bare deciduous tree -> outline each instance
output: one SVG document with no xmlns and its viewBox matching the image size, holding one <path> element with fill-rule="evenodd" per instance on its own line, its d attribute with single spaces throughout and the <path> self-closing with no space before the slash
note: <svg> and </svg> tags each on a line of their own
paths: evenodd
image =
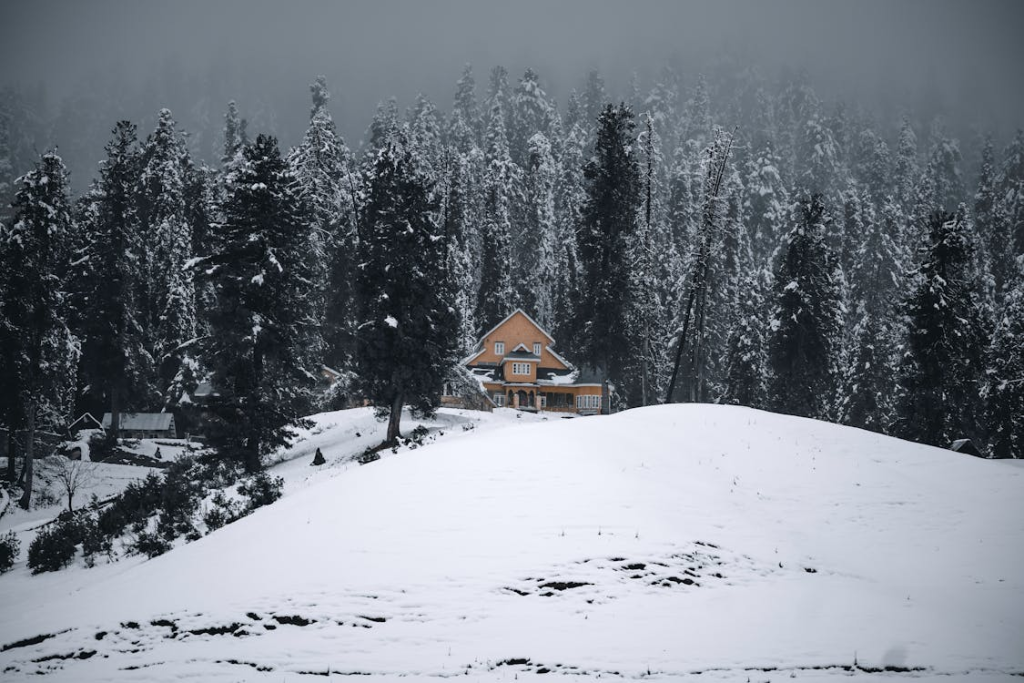
<svg viewBox="0 0 1024 683">
<path fill-rule="evenodd" d="M 91 488 L 95 483 L 95 463 L 83 460 L 73 460 L 61 455 L 53 455 L 43 460 L 40 476 L 50 484 L 58 486 L 67 497 L 69 511 L 73 513 L 73 501 L 75 494 L 81 490 Z"/>
</svg>

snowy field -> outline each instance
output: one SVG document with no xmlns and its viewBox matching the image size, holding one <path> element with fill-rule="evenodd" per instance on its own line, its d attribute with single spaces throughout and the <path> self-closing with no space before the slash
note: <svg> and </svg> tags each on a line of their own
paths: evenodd
<svg viewBox="0 0 1024 683">
<path fill-rule="evenodd" d="M 31 577 L 22 561 L 0 580 L 0 679 L 80 681 L 265 681 L 340 680 L 359 673 L 380 681 L 434 680 L 458 675 L 467 680 L 628 679 L 720 681 L 1004 681 L 1024 675 L 1024 474 L 1021 462 L 985 461 L 835 425 L 723 406 L 665 406 L 580 420 L 442 410 L 423 447 L 402 450 L 362 467 L 351 459 L 380 439 L 384 428 L 366 409 L 325 414 L 272 469 L 286 480 L 284 499 L 210 535 L 152 560 L 136 558 Z M 321 469 L 308 466 L 318 446 L 328 461 Z"/>
</svg>

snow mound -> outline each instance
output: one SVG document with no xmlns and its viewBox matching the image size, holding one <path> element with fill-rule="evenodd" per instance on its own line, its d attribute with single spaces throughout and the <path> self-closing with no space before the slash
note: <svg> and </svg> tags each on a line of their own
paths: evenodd
<svg viewBox="0 0 1024 683">
<path fill-rule="evenodd" d="M 372 463 L 310 476 L 306 459 L 318 446 L 335 463 L 357 428 L 341 414 L 327 414 L 279 467 L 307 477 L 279 502 L 200 540 L 152 560 L 73 573 L 75 584 L 24 576 L 0 578 L 6 606 L 0 617 L 0 670 L 10 682 L 50 673 L 49 680 L 303 680 L 315 675 L 365 674 L 382 681 L 467 675 L 473 680 L 532 680 L 553 671 L 574 680 L 588 678 L 675 678 L 701 674 L 701 680 L 1009 680 L 1024 671 L 1024 469 L 1011 462 L 984 460 L 820 422 L 725 406 L 666 406 L 578 420 L 508 421 L 516 427 L 471 431 Z"/>
</svg>

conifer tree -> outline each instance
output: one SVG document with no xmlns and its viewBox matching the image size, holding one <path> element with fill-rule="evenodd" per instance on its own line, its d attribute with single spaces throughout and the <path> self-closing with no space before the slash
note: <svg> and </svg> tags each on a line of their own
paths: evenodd
<svg viewBox="0 0 1024 683">
<path fill-rule="evenodd" d="M 0 253 L 0 345 L 4 366 L 5 392 L 15 394 L 17 418 L 9 421 L 25 429 L 22 508 L 28 509 L 31 502 L 36 431 L 41 427 L 58 428 L 66 423 L 69 409 L 67 385 L 74 383 L 79 344 L 67 327 L 68 297 L 66 282 L 71 253 L 72 217 L 66 168 L 57 153 L 46 152 L 32 171 L 20 178 L 12 207 L 14 212 L 10 229 L 3 232 Z"/>
<path fill-rule="evenodd" d="M 917 138 L 908 118 L 904 115 L 897 145 L 896 157 L 894 163 L 892 184 L 896 199 L 905 215 L 911 217 L 914 204 L 915 190 L 919 177 L 918 149 Z"/>
<path fill-rule="evenodd" d="M 766 362 L 765 355 L 763 274 L 752 270 L 741 277 L 738 297 L 737 314 L 726 345 L 723 403 L 753 407 L 763 406 L 765 384 L 764 379 Z"/>
<path fill-rule="evenodd" d="M 997 240 L 1001 245 L 1000 250 L 1017 258 L 1024 255 L 1024 131 L 1018 130 L 1014 138 L 1005 150 L 999 174 L 996 183 L 996 204 Z M 1003 283 L 1007 281 L 1013 266 L 1009 264 L 1003 264 Z"/>
<path fill-rule="evenodd" d="M 196 339 L 197 328 L 194 277 L 186 265 L 192 258 L 193 237 L 186 210 L 186 171 L 190 164 L 187 151 L 175 128 L 175 123 L 169 110 L 160 111 L 157 128 L 148 138 L 142 150 L 138 204 L 140 230 L 143 242 L 142 324 L 148 351 L 155 361 L 157 373 L 155 390 L 166 406 L 175 403 L 183 390 L 179 369 L 192 363 L 186 346 Z"/>
<path fill-rule="evenodd" d="M 835 261 L 826 244 L 827 216 L 821 195 L 800 201 L 794 217 L 794 225 L 786 239 L 786 244 L 775 275 L 774 293 L 775 303 L 771 318 L 768 345 L 769 380 L 767 399 L 769 407 L 774 411 L 821 419 L 828 418 L 835 387 L 842 320 L 840 293 L 837 286 Z"/>
<path fill-rule="evenodd" d="M 555 312 L 555 285 L 562 270 L 559 266 L 560 242 L 555 221 L 555 185 L 557 178 L 557 170 L 548 139 L 540 132 L 529 139 L 529 163 L 526 173 L 526 196 L 528 207 L 527 221 L 522 240 L 522 256 L 517 263 L 532 285 L 523 292 L 523 303 L 526 311 L 546 329 L 552 329 Z"/>
<path fill-rule="evenodd" d="M 288 156 L 288 163 L 297 179 L 299 191 L 312 213 L 313 222 L 311 264 L 314 287 L 310 316 L 314 324 L 306 333 L 304 365 L 312 371 L 325 362 L 333 368 L 342 368 L 353 351 L 353 327 L 354 315 L 351 285 L 355 244 L 352 163 L 351 154 L 337 130 L 327 106 L 330 96 L 325 78 L 319 75 L 310 87 L 312 98 L 310 122 L 303 140 Z"/>
<path fill-rule="evenodd" d="M 208 403 L 213 420 L 210 431 L 211 442 L 222 456 L 239 460 L 249 473 L 260 469 L 263 457 L 279 446 L 287 444 L 309 405 L 309 392 L 317 376 L 304 366 L 301 345 L 305 343 L 314 292 L 310 260 L 312 215 L 298 192 L 297 182 L 279 152 L 275 138 L 260 134 L 252 145 L 244 147 L 240 167 L 230 182 L 223 211 L 224 221 L 217 234 L 217 251 L 206 261 L 208 275 L 216 293 L 217 304 L 210 317 L 211 332 L 204 342 L 205 360 L 211 372 L 210 381 L 216 393 Z"/>
<path fill-rule="evenodd" d="M 144 394 L 153 371 L 154 361 L 144 343 L 145 318 L 139 293 L 143 286 L 145 274 L 141 267 L 145 245 L 140 232 L 137 199 L 137 186 L 141 165 L 141 155 L 137 145 L 136 127 L 128 121 L 121 121 L 115 127 L 112 139 L 106 147 L 107 157 L 101 168 L 95 203 L 95 233 L 82 257 L 87 273 L 90 313 L 84 324 L 83 364 L 88 383 L 105 396 L 112 416 L 110 435 L 118 437 L 121 411 L 149 400 Z"/>
<path fill-rule="evenodd" d="M 512 312 L 519 305 L 520 297 L 513 280 L 512 235 L 512 217 L 513 205 L 522 205 L 520 190 L 522 183 L 520 169 L 513 163 L 509 154 L 505 123 L 503 91 L 503 71 L 499 66 L 492 75 L 492 93 L 487 125 L 485 160 L 487 164 L 485 182 L 483 214 L 481 280 L 475 319 L 480 331 L 488 329 Z"/>
<path fill-rule="evenodd" d="M 1008 288 L 988 353 L 988 365 L 985 386 L 986 419 L 989 438 L 990 456 L 1000 458 L 1024 458 L 1024 422 L 1021 418 L 1024 413 L 1024 258 L 1017 261 L 1016 273 Z"/>
<path fill-rule="evenodd" d="M 477 104 L 472 66 L 468 64 L 464 68 L 461 76 L 456 85 L 456 91 L 451 114 L 448 121 L 447 140 L 460 154 L 468 154 L 472 149 L 480 147 L 481 123 L 479 108 Z"/>
<path fill-rule="evenodd" d="M 635 400 L 634 392 L 625 384 L 638 378 L 627 377 L 626 368 L 631 353 L 629 324 L 630 294 L 630 249 L 636 237 L 641 205 L 640 174 L 636 155 L 633 150 L 635 125 L 633 112 L 625 105 L 607 105 L 600 116 L 593 158 L 585 166 L 586 195 L 579 238 L 579 252 L 583 283 L 576 327 L 581 337 L 578 342 L 579 356 L 584 366 L 592 367 L 612 381 L 621 383 L 626 400 Z"/>
<path fill-rule="evenodd" d="M 535 134 L 540 133 L 548 139 L 550 145 L 552 141 L 552 127 L 554 116 L 553 108 L 540 84 L 538 74 L 531 69 L 527 69 L 514 91 L 512 97 L 510 117 L 509 142 L 510 155 L 513 162 L 525 169 L 529 166 L 531 159 L 530 141 Z"/>
<path fill-rule="evenodd" d="M 458 322 L 453 305 L 452 284 L 447 272 L 445 243 L 434 218 L 437 214 L 436 194 L 411 153 L 407 132 L 396 127 L 386 134 L 382 147 L 366 181 L 367 190 L 357 283 L 360 305 L 360 322 L 357 330 L 359 374 L 363 394 L 390 417 L 385 445 L 395 445 L 400 434 L 401 415 L 405 404 L 429 414 L 438 405 L 442 386 L 455 362 L 454 354 Z"/>
<path fill-rule="evenodd" d="M 947 447 L 954 439 L 978 436 L 979 382 L 981 378 L 985 333 L 974 296 L 976 291 L 971 268 L 973 248 L 962 214 L 939 213 L 932 214 L 929 223 L 928 245 L 922 249 L 924 259 L 914 275 L 916 286 L 903 304 L 903 314 L 908 322 L 907 339 L 900 374 L 900 383 L 903 390 L 899 408 L 897 432 L 906 439 Z"/>
</svg>

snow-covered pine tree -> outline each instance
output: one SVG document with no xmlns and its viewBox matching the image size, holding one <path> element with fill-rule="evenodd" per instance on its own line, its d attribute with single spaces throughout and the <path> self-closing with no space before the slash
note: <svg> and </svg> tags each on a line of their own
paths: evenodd
<svg viewBox="0 0 1024 683">
<path fill-rule="evenodd" d="M 1015 276 L 1009 282 L 1003 304 L 988 353 L 985 388 L 986 420 L 989 437 L 990 456 L 1000 458 L 1024 458 L 1024 361 L 1024 259 L 1018 259 Z"/>
<path fill-rule="evenodd" d="M 579 238 L 579 253 L 583 283 L 575 328 L 580 331 L 577 349 L 581 365 L 593 368 L 623 389 L 622 398 L 632 401 L 637 396 L 626 386 L 631 382 L 639 383 L 639 377 L 626 376 L 631 352 L 629 323 L 630 299 L 630 248 L 637 234 L 641 205 L 640 171 L 635 150 L 634 113 L 625 105 L 609 105 L 601 112 L 593 157 L 585 166 L 586 195 Z"/>
<path fill-rule="evenodd" d="M 36 429 L 42 428 L 56 429 L 66 424 L 74 394 L 73 389 L 78 358 L 78 342 L 67 327 L 68 297 L 66 282 L 71 254 L 72 217 L 67 172 L 62 160 L 55 152 L 45 152 L 33 170 L 18 179 L 11 228 L 3 232 L 3 241 L 0 245 L 0 343 L 3 361 L 14 366 L 4 368 L 4 380 L 15 380 L 4 387 L 4 393 L 16 393 L 18 419 L 11 420 L 25 429 L 22 508 L 28 509 L 31 502 Z"/>
<path fill-rule="evenodd" d="M 390 417 L 385 445 L 395 445 L 400 434 L 401 415 L 405 404 L 429 414 L 438 405 L 442 385 L 454 365 L 458 320 L 453 304 L 452 283 L 446 271 L 446 244 L 434 218 L 438 211 L 436 196 L 430 181 L 412 155 L 406 130 L 395 127 L 386 136 L 368 178 L 359 256 L 361 265 L 356 282 L 361 309 L 357 330 L 359 377 L 362 393 Z"/>
<path fill-rule="evenodd" d="M 143 329 L 148 351 L 156 363 L 155 389 L 166 407 L 175 404 L 184 388 L 181 382 L 175 382 L 190 344 L 195 340 L 197 332 L 194 274 L 186 266 L 193 257 L 192 227 L 189 223 L 185 204 L 186 172 L 190 163 L 187 152 L 170 111 L 164 108 L 160 112 L 156 130 L 148 137 L 142 151 L 138 201 L 140 229 L 144 245 L 142 262 L 144 274 L 142 291 Z"/>
<path fill-rule="evenodd" d="M 472 152 L 465 155 L 458 153 L 450 144 L 445 151 L 449 171 L 443 175 L 445 186 L 442 195 L 442 223 L 446 246 L 446 271 L 454 286 L 454 304 L 459 320 L 459 327 L 457 348 L 460 354 L 468 353 L 477 339 L 477 329 L 474 317 L 477 289 L 474 273 L 471 240 L 473 236 L 475 219 L 479 212 L 479 203 L 477 195 L 478 179 L 473 176 L 476 168 L 475 156 Z"/>
<path fill-rule="evenodd" d="M 521 250 L 522 258 L 517 260 L 519 268 L 524 275 L 527 283 L 521 293 L 524 309 L 546 329 L 551 329 L 555 321 L 555 291 L 558 278 L 562 270 L 559 266 L 560 243 L 555 214 L 555 186 L 557 178 L 557 169 L 547 137 L 542 133 L 536 133 L 529 140 L 528 164 L 525 178 L 527 210 L 527 222 L 523 232 Z"/>
<path fill-rule="evenodd" d="M 918 156 L 918 145 L 916 135 L 908 117 L 904 116 L 899 134 L 891 184 L 897 201 L 905 216 L 910 217 L 914 208 L 916 189 L 920 174 Z"/>
<path fill-rule="evenodd" d="M 890 185 L 891 179 L 891 156 L 888 145 L 870 128 L 864 128 L 857 137 L 853 159 L 853 175 L 857 182 L 866 189 L 869 197 L 876 208 L 880 208 L 888 195 L 893 194 L 893 189 Z"/>
<path fill-rule="evenodd" d="M 145 319 L 139 294 L 145 275 L 141 267 L 144 244 L 140 231 L 137 202 L 141 157 L 137 142 L 135 125 L 122 120 L 115 127 L 112 140 L 106 146 L 107 157 L 101 167 L 95 202 L 95 230 L 81 257 L 86 274 L 90 314 L 84 321 L 83 369 L 93 392 L 106 398 L 112 417 L 110 435 L 117 438 L 121 411 L 148 399 L 145 394 L 155 363 L 146 347 L 144 331 Z"/>
<path fill-rule="evenodd" d="M 944 127 L 937 119 L 933 124 L 931 135 L 931 145 L 924 173 L 927 181 L 925 185 L 931 193 L 926 199 L 931 209 L 937 208 L 949 212 L 953 212 L 965 198 L 965 190 L 961 167 L 962 159 L 958 141 L 947 136 Z"/>
<path fill-rule="evenodd" d="M 764 405 L 765 377 L 765 299 L 764 284 L 768 274 L 752 269 L 741 275 L 736 315 L 726 346 L 723 403 L 759 408 Z"/>
<path fill-rule="evenodd" d="M 996 184 L 996 219 L 1000 227 L 997 228 L 998 240 L 1001 244 L 1000 248 L 1003 253 L 1012 254 L 1015 259 L 1024 256 L 1024 131 L 1018 130 L 1014 138 L 1004 152 L 1003 158 Z M 1012 264 L 1003 264 L 1004 282 L 1008 281 L 1008 274 L 1014 270 Z"/>
<path fill-rule="evenodd" d="M 606 90 L 604 80 L 597 69 L 591 69 L 587 74 L 581 98 L 583 117 L 583 126 L 587 134 L 588 141 L 587 146 L 588 152 L 594 139 L 595 132 L 599 124 L 598 120 L 610 99 Z"/>
<path fill-rule="evenodd" d="M 480 147 L 481 125 L 481 119 L 475 91 L 475 81 L 471 64 L 466 64 L 460 78 L 456 84 L 456 91 L 451 114 L 448 121 L 447 132 L 447 142 L 460 154 L 468 154 L 472 149 Z"/>
<path fill-rule="evenodd" d="M 525 170 L 531 164 L 531 140 L 535 134 L 540 133 L 552 144 L 554 115 L 554 110 L 539 82 L 539 77 L 536 72 L 528 68 L 514 90 L 512 96 L 510 116 L 510 127 L 508 133 L 511 160 Z"/>
<path fill-rule="evenodd" d="M 749 217 L 748 233 L 750 237 L 755 258 L 761 263 L 770 263 L 774 252 L 782 244 L 791 208 L 789 195 L 779 170 L 781 162 L 775 153 L 770 140 L 766 142 L 750 156 L 747 166 L 744 187 L 746 193 L 745 212 Z"/>
<path fill-rule="evenodd" d="M 311 239 L 311 277 L 314 284 L 310 315 L 313 325 L 305 332 L 307 339 L 304 345 L 305 367 L 314 372 L 322 362 L 334 368 L 345 368 L 353 350 L 354 303 L 352 299 L 352 273 L 354 269 L 355 232 L 353 195 L 355 184 L 353 177 L 351 154 L 337 130 L 327 106 L 330 96 L 325 77 L 319 75 L 310 86 L 312 105 L 309 125 L 302 141 L 288 155 L 288 164 L 297 178 L 299 191 L 312 213 L 314 228 Z"/>
<path fill-rule="evenodd" d="M 487 123 L 485 159 L 486 168 L 482 225 L 481 281 L 475 317 L 480 332 L 491 327 L 508 315 L 519 305 L 520 298 L 513 275 L 512 240 L 512 214 L 514 206 L 521 207 L 524 203 L 521 196 L 522 179 L 519 167 L 512 162 L 509 152 L 505 125 L 504 70 L 498 66 L 492 74 L 492 85 Z"/>
<path fill-rule="evenodd" d="M 210 317 L 211 334 L 204 341 L 204 360 L 211 373 L 210 381 L 216 393 L 209 401 L 211 442 L 222 456 L 239 460 L 250 473 L 260 469 L 263 456 L 289 441 L 309 406 L 310 391 L 318 376 L 304 365 L 305 330 L 312 324 L 314 286 L 310 260 L 312 215 L 298 191 L 296 179 L 279 153 L 276 138 L 260 134 L 253 144 L 243 148 L 241 164 L 228 186 L 222 224 L 216 237 L 217 250 L 205 261 L 207 275 L 215 290 L 217 304 Z"/>
<path fill-rule="evenodd" d="M 834 395 L 842 327 L 841 297 L 836 280 L 836 264 L 826 242 L 828 216 L 821 195 L 800 201 L 794 213 L 794 224 L 788 235 L 775 275 L 774 294 L 775 300 L 769 327 L 767 404 L 773 411 L 827 420 Z"/>
<path fill-rule="evenodd" d="M 982 378 L 982 364 L 986 338 L 975 297 L 976 287 L 972 277 L 973 244 L 967 232 L 962 212 L 955 215 L 937 211 L 929 220 L 928 244 L 922 248 L 923 259 L 914 276 L 916 286 L 903 303 L 902 313 L 908 321 L 907 337 L 900 373 L 901 395 L 896 432 L 906 439 L 947 447 L 954 439 L 979 436 L 979 382 Z"/>
<path fill-rule="evenodd" d="M 561 269 L 554 285 L 554 324 L 552 328 L 555 336 L 565 348 L 574 347 L 577 336 L 573 326 L 575 307 L 579 297 L 579 262 L 577 254 L 577 237 L 582 221 L 582 210 L 585 200 L 583 171 L 586 136 L 582 120 L 577 116 L 567 116 L 566 121 L 568 125 L 563 142 L 559 171 L 555 206 L 559 253 L 557 260 Z M 570 100 L 570 112 L 580 110 L 578 98 Z"/>
<path fill-rule="evenodd" d="M 1001 291 L 1008 274 L 1012 274 L 1013 254 L 1007 247 L 1007 241 L 1005 233 L 1006 224 L 997 213 L 996 190 L 995 186 L 997 173 L 994 146 L 991 135 L 986 135 L 982 147 L 978 180 L 973 202 L 973 216 L 976 233 L 978 237 L 978 249 L 982 253 L 982 259 L 987 265 L 986 274 L 990 279 L 990 285 L 993 295 L 1001 300 Z"/>
</svg>

